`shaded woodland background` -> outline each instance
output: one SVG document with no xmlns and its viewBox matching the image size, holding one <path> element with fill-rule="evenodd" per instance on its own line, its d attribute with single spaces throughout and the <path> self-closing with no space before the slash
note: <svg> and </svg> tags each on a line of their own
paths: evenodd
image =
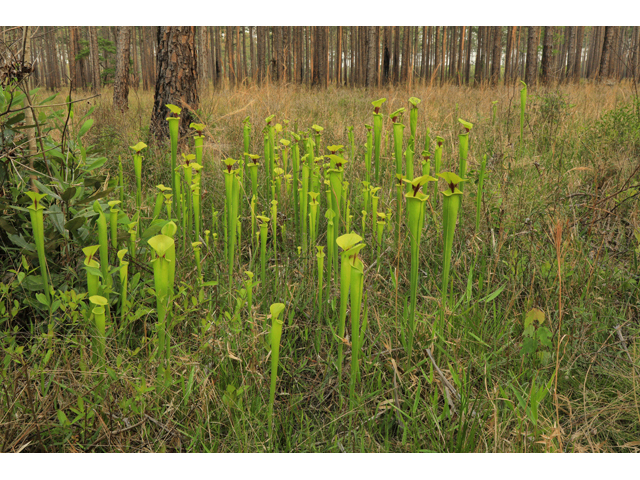
<svg viewBox="0 0 640 480">
<path fill-rule="evenodd" d="M 380 86 L 388 84 L 434 84 L 445 83 L 473 85 L 503 83 L 507 85 L 523 80 L 530 86 L 541 83 L 630 78 L 638 79 L 640 27 L 610 26 L 566 26 L 562 27 L 514 26 L 367 26 L 292 26 L 285 27 L 215 26 L 211 27 L 187 27 L 194 31 L 189 37 L 197 53 L 199 89 L 225 88 L 274 82 L 326 87 L 331 84 L 341 86 Z M 52 90 L 66 88 L 98 91 L 100 87 L 115 83 L 119 66 L 129 65 L 128 78 L 122 80 L 133 88 L 153 89 L 157 75 L 156 54 L 158 50 L 159 27 L 42 26 L 29 28 L 29 50 L 34 68 L 32 84 Z M 20 52 L 24 40 L 22 27 L 1 27 L 0 63 L 11 61 L 11 52 Z"/>
</svg>

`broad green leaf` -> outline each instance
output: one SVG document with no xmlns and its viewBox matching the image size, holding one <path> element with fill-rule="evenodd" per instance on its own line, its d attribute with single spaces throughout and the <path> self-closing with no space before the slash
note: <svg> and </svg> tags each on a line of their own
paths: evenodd
<svg viewBox="0 0 640 480">
<path fill-rule="evenodd" d="M 63 201 L 68 203 L 75 195 L 77 190 L 76 187 L 71 187 L 67 188 L 63 193 L 61 197 Z"/>
<path fill-rule="evenodd" d="M 94 119 L 90 119 L 86 121 L 85 121 L 78 133 L 78 138 L 82 138 L 89 130 L 93 125 L 94 123 Z"/>
<path fill-rule="evenodd" d="M 44 294 L 40 293 L 37 293 L 36 295 L 36 299 L 41 303 L 46 306 L 50 306 L 49 305 L 47 298 Z"/>
<path fill-rule="evenodd" d="M 551 332 L 548 328 L 544 327 L 540 327 L 537 332 L 537 337 L 542 345 L 547 348 L 551 348 L 552 344 L 551 340 L 552 334 Z"/>
<path fill-rule="evenodd" d="M 61 200 L 61 197 L 55 193 L 48 187 L 37 180 L 34 180 L 34 183 L 38 189 L 42 191 L 43 193 L 52 197 L 58 200 Z"/>
<path fill-rule="evenodd" d="M 89 163 L 88 162 L 84 169 L 87 172 L 92 171 L 104 165 L 107 160 L 107 157 L 100 157 Z"/>
<path fill-rule="evenodd" d="M 536 320 L 540 326 L 545 320 L 545 313 L 540 310 L 536 308 L 531 309 L 526 315 L 524 322 L 525 327 L 532 324 Z"/>
<path fill-rule="evenodd" d="M 81 216 L 77 217 L 76 217 L 69 221 L 64 224 L 64 228 L 69 231 L 75 231 L 79 229 L 85 222 L 87 217 Z"/>
</svg>

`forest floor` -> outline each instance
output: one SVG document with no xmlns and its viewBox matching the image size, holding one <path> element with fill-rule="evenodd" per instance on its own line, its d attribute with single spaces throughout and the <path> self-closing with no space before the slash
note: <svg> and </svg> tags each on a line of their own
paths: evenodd
<svg viewBox="0 0 640 480">
<path fill-rule="evenodd" d="M 335 336 L 340 300 L 339 276 L 332 280 L 327 271 L 321 312 L 316 306 L 316 248 L 298 253 L 291 198 L 285 195 L 277 207 L 286 232 L 278 239 L 277 256 L 269 254 L 267 283 L 255 286 L 251 311 L 239 294 L 249 269 L 259 281 L 260 252 L 252 247 L 248 198 L 242 208 L 242 241 L 230 286 L 223 249 L 224 233 L 219 226 L 217 246 L 203 246 L 203 280 L 218 280 L 218 287 L 207 289 L 206 300 L 198 299 L 196 264 L 191 248 L 181 249 L 177 263 L 170 383 L 161 384 L 156 377 L 154 282 L 149 264 L 129 267 L 141 275 L 130 293 L 133 306 L 125 328 L 107 342 L 107 367 L 91 361 L 90 338 L 82 324 L 60 321 L 67 334 L 47 338 L 45 324 L 33 326 L 20 364 L 4 362 L 0 414 L 2 450 L 232 452 L 277 451 L 306 452 L 638 452 L 640 448 L 639 368 L 640 302 L 640 107 L 633 84 L 581 85 L 530 88 L 523 136 L 520 140 L 520 87 L 474 89 L 463 87 L 312 90 L 290 86 L 202 92 L 198 116 L 206 126 L 202 188 L 205 228 L 215 231 L 212 220 L 217 210 L 222 226 L 226 206 L 222 158 L 243 156 L 243 119 L 248 116 L 252 123 L 251 152 L 262 156 L 264 119 L 273 113 L 286 130 L 307 131 L 314 123 L 323 127 L 322 146 L 344 144 L 352 229 L 364 237 L 364 286 L 367 320 L 354 399 L 349 399 L 351 340 Z M 410 281 L 411 243 L 403 209 L 400 239 L 396 239 L 396 194 L 390 112 L 408 105 L 411 96 L 420 98 L 416 150 L 422 151 L 429 127 L 432 153 L 437 135 L 444 139 L 441 171 L 458 171 L 458 117 L 472 123 L 466 183 L 454 239 L 449 304 L 442 304 L 442 196 L 428 183 L 425 227 L 421 239 L 415 343 L 411 358 L 403 347 Z M 168 145 L 152 145 L 148 137 L 154 92 L 130 91 L 130 108 L 124 115 L 112 108 L 111 91 L 106 88 L 101 97 L 77 104 L 76 116 L 95 104 L 90 140 L 108 157 L 103 174 L 114 179 L 121 156 L 126 185 L 136 185 L 130 146 L 144 140 L 150 147 L 143 162 L 144 217 L 150 218 L 158 183 L 170 185 Z M 391 214 L 379 260 L 370 217 L 362 234 L 362 187 L 367 124 L 373 124 L 371 101 L 386 97 L 382 154 L 386 173 L 380 185 L 378 211 Z M 270 377 L 269 306 L 277 301 L 286 304 L 272 430 L 267 427 Z M 476 225 L 479 168 L 484 154 L 487 161 L 478 231 Z M 271 212 L 262 177 L 257 212 Z M 350 159 L 348 129 L 353 125 L 357 155 Z M 341 379 L 338 375 L 338 344 L 345 344 Z M 317 244 L 326 245 L 324 209 Z M 405 114 L 405 143 L 409 135 L 409 114 Z M 0 327 L 5 335 L 12 335 L 9 322 Z M 529 326 L 532 311 L 543 313 Z M 132 193 L 127 212 L 134 213 Z"/>
</svg>

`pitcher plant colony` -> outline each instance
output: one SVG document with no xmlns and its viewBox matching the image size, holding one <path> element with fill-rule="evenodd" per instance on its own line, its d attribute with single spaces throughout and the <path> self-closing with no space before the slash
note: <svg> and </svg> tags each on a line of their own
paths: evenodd
<svg viewBox="0 0 640 480">
<path fill-rule="evenodd" d="M 383 105 L 386 99 L 373 101 L 373 128 L 367 124 L 364 163 L 353 143 L 353 126 L 348 131 L 350 160 L 343 157 L 343 145 L 322 146 L 323 127 L 315 124 L 307 131 L 294 132 L 276 121 L 276 113 L 269 116 L 262 131 L 263 157 L 251 151 L 253 126 L 249 116 L 242 121 L 243 159 L 222 158 L 225 200 L 223 229 L 227 287 L 213 291 L 219 280 L 204 281 L 208 257 L 217 256 L 215 238 L 219 235 L 216 211 L 205 239 L 199 235 L 209 215 L 200 208 L 201 176 L 214 174 L 204 162 L 203 147 L 206 125 L 193 123 L 193 153 L 182 153 L 178 163 L 179 106 L 167 105 L 170 140 L 170 188 L 158 184 L 151 223 L 146 225 L 139 214 L 147 202 L 142 190 L 144 142 L 131 146 L 135 178 L 135 222 L 129 224 L 129 247 L 118 251 L 119 268 L 111 267 L 109 245 L 115 252 L 120 246 L 119 215 L 128 205 L 127 195 L 108 202 L 108 214 L 98 200 L 92 206 L 97 215 L 98 245 L 85 248 L 88 289 L 98 337 L 98 356 L 104 360 L 107 337 L 106 321 L 126 323 L 129 265 L 125 257 L 152 265 L 156 303 L 156 356 L 159 383 L 168 386 L 171 380 L 171 353 L 176 261 L 186 255 L 193 255 L 196 266 L 197 302 L 205 304 L 215 297 L 231 308 L 234 289 L 239 285 L 251 319 L 255 300 L 260 311 L 273 300 L 280 262 L 284 246 L 278 243 L 278 237 L 287 238 L 285 227 L 288 223 L 305 258 L 300 267 L 311 273 L 312 250 L 316 250 L 317 288 L 314 305 L 317 322 L 328 324 L 334 333 L 339 396 L 344 394 L 340 386 L 345 344 L 351 344 L 351 364 L 348 394 L 352 408 L 357 407 L 358 358 L 365 338 L 366 320 L 361 325 L 363 296 L 368 261 L 380 261 L 384 230 L 390 216 L 379 210 L 379 191 L 388 185 L 382 158 Z M 414 155 L 420 98 L 409 98 L 410 137 L 404 153 L 404 107 L 390 113 L 395 169 L 395 248 L 397 252 L 407 235 L 410 240 L 410 301 L 401 330 L 407 365 L 411 365 L 417 330 L 420 349 L 439 341 L 447 310 L 447 293 L 454 235 L 467 167 L 468 137 L 473 124 L 460 120 L 466 132 L 459 134 L 459 175 L 451 172 L 440 173 L 444 140 L 436 136 L 435 174 L 446 181 L 443 204 L 442 300 L 440 304 L 418 302 L 421 237 L 427 216 L 425 206 L 430 197 L 421 191 L 437 179 L 428 175 L 430 161 L 421 162 L 422 176 L 414 178 Z M 40 264 L 41 280 L 48 304 L 51 294 L 42 242 L 44 194 L 28 193 L 34 202 L 29 208 Z M 286 306 L 275 302 L 271 307 L 272 378 L 268 419 L 272 422 L 282 319 L 278 318 Z M 326 309 L 324 301 L 334 304 L 335 298 L 323 299 L 325 246 L 328 253 L 326 280 L 329 294 L 339 285 L 339 309 Z M 254 285 L 252 270 L 243 270 L 249 278 L 243 283 L 236 278 L 234 266 L 254 268 L 259 244 L 260 282 Z M 362 191 L 352 188 L 344 175 L 360 167 L 367 172 Z M 363 205 L 360 234 L 350 230 L 356 226 L 350 213 L 352 204 Z M 246 218 L 240 215 L 246 202 L 250 212 L 251 235 L 241 241 L 242 225 Z M 362 257 L 367 227 L 369 217 L 374 255 Z M 279 215 L 280 204 L 290 206 L 291 217 L 282 224 Z M 135 233 L 141 229 L 158 232 L 144 243 Z M 112 276 L 118 270 L 120 290 L 115 299 Z M 426 320 L 425 313 L 434 318 L 432 310 L 440 310 L 439 322 Z M 430 156 L 429 129 L 422 157 Z M 351 311 L 351 333 L 346 330 L 347 310 Z M 118 178 L 120 193 L 126 190 L 121 173 Z M 210 253 L 202 258 L 202 247 Z M 383 199 L 389 208 L 393 200 Z M 251 254 L 246 264 L 246 248 Z M 113 304 L 113 318 L 108 307 Z M 483 189 L 480 175 L 479 193 Z"/>
<path fill-rule="evenodd" d="M 183 360 L 193 354 L 215 375 L 210 395 L 228 410 L 229 422 L 224 435 L 237 435 L 251 408 L 251 420 L 265 425 L 262 450 L 284 450 L 298 433 L 290 424 L 309 425 L 311 412 L 299 408 L 302 397 L 287 392 L 295 378 L 290 365 L 324 365 L 318 382 L 329 391 L 331 409 L 348 416 L 349 428 L 356 429 L 385 417 L 385 433 L 374 441 L 411 436 L 424 398 L 442 413 L 439 419 L 464 418 L 464 428 L 483 429 L 466 391 L 456 391 L 469 383 L 470 370 L 453 373 L 448 381 L 439 367 L 449 364 L 462 336 L 453 326 L 472 311 L 496 317 L 495 299 L 505 287 L 488 291 L 489 278 L 500 266 L 484 251 L 500 251 L 508 234 L 484 226 L 504 213 L 494 199 L 490 174 L 496 168 L 495 157 L 477 137 L 503 120 L 495 102 L 486 105 L 486 115 L 471 122 L 450 113 L 445 127 L 436 128 L 425 113 L 429 101 L 412 96 L 405 101 L 382 98 L 367 103 L 368 112 L 360 124 L 344 125 L 339 139 L 323 126 L 323 117 L 291 121 L 278 111 L 266 117 L 236 119 L 236 145 L 220 150 L 211 149 L 216 127 L 205 118 L 190 124 L 190 135 L 180 137 L 181 108 L 167 103 L 168 145 L 137 143 L 113 163 L 112 187 L 76 206 L 88 226 L 82 233 L 61 221 L 62 212 L 54 201 L 62 199 L 51 190 L 29 191 L 21 211 L 28 212 L 32 237 L 30 278 L 52 335 L 59 313 L 76 311 L 75 323 L 89 339 L 89 348 L 77 347 L 85 369 L 94 367 L 105 378 L 116 378 L 124 356 L 145 356 L 145 381 L 135 386 L 141 399 L 147 388 L 164 399 L 179 389 L 194 402 L 194 365 Z M 64 253 L 76 256 L 81 293 L 60 288 L 47 263 L 45 229 L 65 226 L 85 246 Z M 541 326 L 545 316 L 527 300 L 528 311 L 523 358 L 545 368 L 559 358 L 558 333 Z M 536 409 L 550 391 L 548 378 L 531 380 L 528 397 L 519 390 L 511 407 L 533 438 L 551 434 L 549 423 L 543 430 Z M 510 112 L 515 150 L 528 149 L 527 88 L 523 81 L 518 105 Z M 539 267 L 562 284 L 564 255 L 570 255 L 563 240 L 563 224 L 557 223 L 549 233 L 558 258 Z M 477 344 L 489 347 L 483 324 L 477 324 L 469 332 Z M 517 253 L 510 253 L 513 276 L 523 275 L 524 263 Z M 257 390 L 236 383 L 248 373 L 260 377 Z M 445 385 L 425 397 L 421 382 Z M 489 386 L 497 403 L 506 394 L 498 384 Z M 385 399 L 372 408 L 372 384 Z M 414 394 L 402 400 L 401 376 Z M 465 248 L 479 251 L 471 263 L 463 253 Z M 324 410 L 327 397 L 314 404 L 316 410 Z M 376 412 L 367 418 L 358 413 L 369 407 Z M 472 236 L 457 242 L 462 228 Z M 486 425 L 497 413 L 482 413 Z M 63 195 L 67 211 L 73 195 Z M 96 387 L 95 392 L 109 399 L 105 389 Z M 378 292 L 384 286 L 387 297 L 380 301 Z M 523 292 L 512 291 L 512 305 Z M 375 362 L 386 364 L 384 376 Z M 222 352 L 224 363 L 210 352 Z M 594 263 L 601 253 L 594 247 Z M 384 314 L 376 307 L 384 300 Z M 512 172 L 504 167 L 505 180 Z"/>
</svg>

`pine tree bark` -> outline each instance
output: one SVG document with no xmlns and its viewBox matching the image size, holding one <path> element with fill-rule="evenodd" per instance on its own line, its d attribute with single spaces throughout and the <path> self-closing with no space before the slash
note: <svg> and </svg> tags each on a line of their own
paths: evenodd
<svg viewBox="0 0 640 480">
<path fill-rule="evenodd" d="M 502 39 L 501 35 L 502 31 L 502 27 L 500 26 L 493 27 L 494 32 L 493 45 L 492 63 L 491 78 L 491 85 L 498 85 L 500 78 L 501 67 L 502 47 Z"/>
<path fill-rule="evenodd" d="M 311 47 L 312 26 L 306 26 L 305 31 L 306 65 L 305 77 L 307 85 L 311 85 L 312 80 L 313 60 L 313 55 Z"/>
<path fill-rule="evenodd" d="M 505 56 L 504 86 L 508 86 L 511 76 L 512 62 L 513 38 L 513 34 L 515 27 L 509 26 L 507 29 L 507 42 Z"/>
<path fill-rule="evenodd" d="M 469 85 L 470 77 L 470 63 L 472 47 L 472 26 L 469 26 L 468 35 L 468 39 L 466 49 L 466 57 L 465 64 L 464 81 L 466 85 Z"/>
<path fill-rule="evenodd" d="M 136 27 L 130 27 L 130 54 L 133 59 L 133 73 L 131 76 L 131 85 L 136 91 L 139 87 L 140 81 L 140 72 L 139 70 L 140 66 L 138 58 L 137 37 L 136 31 Z M 93 68 L 91 68 L 92 76 L 93 74 Z"/>
<path fill-rule="evenodd" d="M 257 40 L 256 30 L 256 26 L 251 26 L 249 35 L 250 47 L 250 52 L 251 74 L 252 81 L 255 85 L 257 82 L 257 73 L 256 42 L 254 39 L 255 37 Z"/>
<path fill-rule="evenodd" d="M 115 107 L 123 111 L 128 110 L 129 78 L 130 40 L 131 27 L 127 26 L 119 27 L 116 60 L 116 71 L 114 84 L 113 103 Z"/>
<path fill-rule="evenodd" d="M 69 26 L 69 66 L 71 86 L 71 90 L 73 91 L 80 87 L 81 83 L 81 76 L 79 68 L 79 63 L 76 59 L 79 52 L 78 37 L 78 26 Z"/>
<path fill-rule="evenodd" d="M 236 76 L 236 86 L 240 86 L 243 84 L 244 76 L 244 67 L 243 62 L 241 40 L 240 31 L 242 27 L 234 26 L 232 32 L 233 32 L 234 48 L 234 64 Z"/>
<path fill-rule="evenodd" d="M 598 78 L 602 80 L 609 78 L 610 74 L 611 53 L 613 49 L 613 44 L 615 32 L 615 27 L 611 26 L 606 26 L 604 33 L 604 44 L 603 44 L 601 57 L 599 65 Z"/>
<path fill-rule="evenodd" d="M 154 100 L 154 106 L 151 119 L 151 133 L 158 139 L 169 139 L 168 123 L 165 118 L 170 114 L 165 104 L 173 104 L 182 108 L 180 124 L 180 134 L 182 138 L 188 136 L 190 123 L 197 119 L 193 114 L 198 107 L 199 102 L 197 72 L 197 59 L 195 41 L 195 26 L 167 26 L 158 28 L 157 77 Z"/>
<path fill-rule="evenodd" d="M 457 54 L 457 45 L 458 31 L 456 26 L 450 26 L 449 29 L 449 51 L 448 70 L 447 79 L 450 80 L 456 76 Z"/>
<path fill-rule="evenodd" d="M 322 85 L 325 90 L 328 86 L 329 78 L 329 71 L 330 67 L 329 62 L 329 26 L 323 26 L 319 28 L 321 28 L 322 60 Z"/>
<path fill-rule="evenodd" d="M 526 65 L 525 83 L 529 86 L 535 86 L 537 81 L 538 67 L 538 27 L 530 26 L 528 29 L 527 54 Z"/>
<path fill-rule="evenodd" d="M 440 55 L 440 32 L 441 26 L 435 26 L 434 55 L 434 64 L 432 75 L 431 73 L 432 78 L 438 78 L 440 74 L 440 67 L 441 69 L 440 62 L 441 64 Z"/>
<path fill-rule="evenodd" d="M 446 49 L 447 32 L 447 28 L 445 25 L 442 29 L 442 43 L 440 63 L 440 81 L 441 85 L 444 84 L 445 77 L 446 61 L 447 47 Z"/>
<path fill-rule="evenodd" d="M 567 36 L 566 49 L 566 68 L 563 61 L 562 68 L 566 73 L 563 75 L 567 83 L 571 82 L 573 80 L 575 64 L 575 53 L 576 31 L 576 27 L 570 26 L 566 26 L 565 29 L 565 36 Z M 563 53 L 563 60 L 564 60 L 564 51 Z"/>
<path fill-rule="evenodd" d="M 401 83 L 407 83 L 408 79 L 409 53 L 409 44 L 411 33 L 409 25 L 402 28 L 402 48 L 400 80 Z"/>
<path fill-rule="evenodd" d="M 367 27 L 367 63 L 366 86 L 370 88 L 377 85 L 376 64 L 376 33 L 375 31 L 376 27 L 372 26 Z"/>
<path fill-rule="evenodd" d="M 236 77 L 235 73 L 233 39 L 233 27 L 229 26 L 225 26 L 225 43 L 227 60 L 228 70 L 227 68 L 228 77 L 228 81 L 230 86 L 235 86 Z"/>
<path fill-rule="evenodd" d="M 153 27 L 142 27 L 145 33 L 146 42 L 147 46 L 147 62 L 149 82 L 149 89 L 154 88 L 156 80 L 156 70 L 157 36 L 154 31 Z"/>
<path fill-rule="evenodd" d="M 474 78 L 474 85 L 481 85 L 483 66 L 483 54 L 485 31 L 485 27 L 479 25 L 477 36 L 477 45 L 475 61 Z"/>
<path fill-rule="evenodd" d="M 394 84 L 398 84 L 400 79 L 400 26 L 393 26 L 394 31 L 393 60 L 393 65 L 392 80 Z"/>
<path fill-rule="evenodd" d="M 147 91 L 150 88 L 149 83 L 148 71 L 147 40 L 145 32 L 144 27 L 140 26 L 142 27 L 137 27 L 140 40 L 140 54 L 141 58 L 142 80 L 142 84 L 143 90 Z"/>
<path fill-rule="evenodd" d="M 464 62 L 465 44 L 466 26 L 462 26 L 461 29 L 459 41 L 458 58 L 456 68 L 456 84 L 460 86 L 463 82 L 464 74 Z"/>
<path fill-rule="evenodd" d="M 200 83 L 199 87 L 202 92 L 206 91 L 208 86 L 207 66 L 206 43 L 206 27 L 197 27 L 197 41 L 198 69 L 198 78 Z"/>
<path fill-rule="evenodd" d="M 579 82 L 581 75 L 581 70 L 582 52 L 584 32 L 584 26 L 577 27 L 575 46 L 575 58 L 573 70 L 573 82 Z"/>
<path fill-rule="evenodd" d="M 256 45 L 257 53 L 257 79 L 259 84 L 262 84 L 264 81 L 265 61 L 264 30 L 266 27 L 261 26 L 257 26 L 257 41 Z"/>
<path fill-rule="evenodd" d="M 250 76 L 249 69 L 247 52 L 246 37 L 246 31 L 247 27 L 242 25 L 241 30 L 241 36 L 242 52 L 243 74 L 243 78 L 246 78 Z"/>
<path fill-rule="evenodd" d="M 553 63 L 553 37 L 554 27 L 550 26 L 544 26 L 543 48 L 542 63 L 541 79 L 544 84 L 550 84 L 554 79 L 552 67 Z"/>
</svg>

